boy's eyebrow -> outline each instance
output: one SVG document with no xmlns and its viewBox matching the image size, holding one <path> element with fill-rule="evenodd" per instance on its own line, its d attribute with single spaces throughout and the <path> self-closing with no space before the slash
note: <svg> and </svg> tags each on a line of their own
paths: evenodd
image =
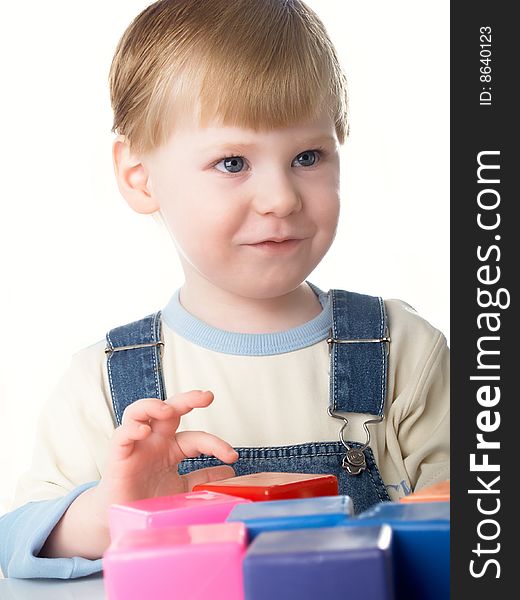
<svg viewBox="0 0 520 600">
<path fill-rule="evenodd" d="M 230 141 L 215 145 L 210 145 L 204 148 L 204 151 L 224 151 L 230 148 L 237 150 L 248 150 L 256 147 L 257 143 L 237 142 Z M 328 142 L 336 142 L 336 138 L 331 135 L 323 135 L 321 136 L 311 136 L 300 140 L 296 139 L 296 143 L 302 146 L 310 146 Z"/>
<path fill-rule="evenodd" d="M 321 135 L 323 136 L 319 136 L 304 138 L 301 142 L 302 145 L 315 145 L 321 143 L 333 142 L 335 143 L 336 142 L 336 138 L 334 136 L 330 135 Z"/>
</svg>

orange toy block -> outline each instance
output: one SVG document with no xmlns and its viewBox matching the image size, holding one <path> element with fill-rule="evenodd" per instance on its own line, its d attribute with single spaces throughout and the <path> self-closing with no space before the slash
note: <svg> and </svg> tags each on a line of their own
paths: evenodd
<svg viewBox="0 0 520 600">
<path fill-rule="evenodd" d="M 450 501 L 450 480 L 446 480 L 439 483 L 421 489 L 400 499 L 399 501 L 404 503 L 421 502 Z"/>
</svg>

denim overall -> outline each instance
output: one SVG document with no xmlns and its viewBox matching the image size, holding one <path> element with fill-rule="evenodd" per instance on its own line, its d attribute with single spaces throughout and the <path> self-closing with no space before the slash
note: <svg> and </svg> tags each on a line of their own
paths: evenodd
<svg viewBox="0 0 520 600">
<path fill-rule="evenodd" d="M 339 441 L 318 442 L 276 447 L 238 447 L 239 459 L 232 465 L 237 475 L 268 471 L 322 474 L 333 474 L 338 478 L 339 493 L 351 496 L 356 514 L 379 502 L 390 500 L 369 445 L 370 438 L 367 424 L 382 421 L 385 403 L 389 338 L 383 302 L 381 298 L 331 289 L 332 325 L 328 338 L 330 361 L 330 398 L 327 412 L 323 411 L 321 418 L 334 418 L 338 420 Z M 161 311 L 134 322 L 114 329 L 107 333 L 107 367 L 114 411 L 118 425 L 121 424 L 124 408 L 139 398 L 158 398 L 163 400 L 167 397 L 162 374 L 161 349 L 163 345 L 161 329 Z M 375 416 L 363 424 L 367 438 L 364 443 L 345 441 L 344 431 L 348 421 L 344 413 L 368 413 Z M 216 458 L 203 455 L 195 458 L 188 458 L 179 463 L 179 474 L 185 474 L 197 469 L 224 464 Z M 317 288 L 307 281 L 317 295 Z"/>
</svg>

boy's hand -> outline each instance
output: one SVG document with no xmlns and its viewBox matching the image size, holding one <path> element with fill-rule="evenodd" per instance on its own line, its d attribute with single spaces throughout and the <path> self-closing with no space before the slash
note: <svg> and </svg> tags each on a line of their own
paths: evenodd
<svg viewBox="0 0 520 600">
<path fill-rule="evenodd" d="M 122 425 L 116 429 L 111 442 L 106 470 L 97 488 L 101 520 L 105 520 L 106 508 L 113 503 L 122 503 L 152 497 L 188 492 L 197 484 L 235 476 L 232 467 L 222 466 L 201 469 L 185 475 L 178 475 L 177 465 L 184 459 L 202 454 L 212 455 L 226 463 L 236 462 L 238 454 L 227 442 L 206 432 L 194 431 L 177 432 L 181 416 L 196 408 L 209 406 L 213 399 L 212 392 L 195 390 L 175 395 L 165 401 L 150 398 L 137 400 L 126 408 L 123 414 Z"/>
</svg>

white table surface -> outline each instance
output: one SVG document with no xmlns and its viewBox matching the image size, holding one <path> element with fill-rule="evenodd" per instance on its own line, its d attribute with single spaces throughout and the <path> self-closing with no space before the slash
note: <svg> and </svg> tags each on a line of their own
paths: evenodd
<svg viewBox="0 0 520 600">
<path fill-rule="evenodd" d="M 67 580 L 49 579 L 16 579 L 12 578 L 0 579 L 0 600 L 106 600 L 106 597 L 103 584 L 103 578 L 101 572 L 90 576 L 74 579 Z"/>
</svg>

